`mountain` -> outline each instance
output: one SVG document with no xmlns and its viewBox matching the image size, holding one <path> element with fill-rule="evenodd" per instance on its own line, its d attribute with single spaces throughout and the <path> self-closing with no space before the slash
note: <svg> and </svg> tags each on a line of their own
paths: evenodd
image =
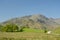
<svg viewBox="0 0 60 40">
<path fill-rule="evenodd" d="M 59 24 L 60 24 L 60 18 L 58 18 L 54 19 L 55 22 Z"/>
<path fill-rule="evenodd" d="M 43 15 L 39 14 L 34 14 L 36 15 L 31 15 L 22 17 L 14 18 L 4 22 L 1 24 L 8 24 L 6 23 L 16 24 L 20 27 L 19 28 L 22 26 L 25 26 L 30 28 L 41 29 L 45 29 L 46 27 L 47 30 L 51 30 L 55 29 L 55 28 L 60 26 L 59 24 L 52 20 L 48 18 Z"/>
</svg>

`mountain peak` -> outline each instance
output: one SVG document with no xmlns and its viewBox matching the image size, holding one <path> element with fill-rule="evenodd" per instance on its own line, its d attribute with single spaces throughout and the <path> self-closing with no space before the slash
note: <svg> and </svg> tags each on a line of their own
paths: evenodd
<svg viewBox="0 0 60 40">
<path fill-rule="evenodd" d="M 59 25 L 57 24 L 53 21 L 43 15 L 39 14 L 35 14 L 33 15 L 26 16 L 19 18 L 14 18 L 5 22 L 2 23 L 4 24 L 9 23 L 13 23 L 18 25 L 21 26 L 27 26 L 27 25 L 31 28 L 36 28 L 40 29 L 46 27 L 48 29 L 50 29 L 55 28 Z"/>
<path fill-rule="evenodd" d="M 44 15 L 40 14 L 35 14 L 31 16 L 41 17 L 43 16 L 46 17 Z"/>
</svg>

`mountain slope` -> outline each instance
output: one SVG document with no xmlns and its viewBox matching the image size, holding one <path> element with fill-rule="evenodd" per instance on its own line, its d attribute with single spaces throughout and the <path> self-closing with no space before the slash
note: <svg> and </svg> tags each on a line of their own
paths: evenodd
<svg viewBox="0 0 60 40">
<path fill-rule="evenodd" d="M 20 28 L 22 26 L 26 26 L 32 28 L 41 29 L 45 29 L 50 30 L 54 29 L 59 26 L 60 26 L 60 25 L 55 22 L 52 20 L 51 20 L 48 18 L 40 14 L 35 14 L 37 15 L 31 15 L 22 17 L 16 18 L 14 18 L 10 20 L 3 22 L 2 24 L 12 23 L 13 24 L 17 24 Z"/>
<path fill-rule="evenodd" d="M 58 19 L 54 19 L 55 22 L 59 24 L 60 24 L 60 18 L 56 18 Z"/>
</svg>

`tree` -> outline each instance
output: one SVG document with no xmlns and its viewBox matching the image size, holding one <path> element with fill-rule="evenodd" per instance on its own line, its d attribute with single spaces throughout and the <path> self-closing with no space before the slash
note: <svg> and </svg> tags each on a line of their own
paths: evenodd
<svg viewBox="0 0 60 40">
<path fill-rule="evenodd" d="M 19 31 L 19 29 L 17 25 L 13 25 L 12 28 L 13 28 L 13 32 L 15 32 Z"/>
<path fill-rule="evenodd" d="M 21 26 L 21 27 L 19 31 L 19 32 L 23 32 L 24 30 L 22 29 L 26 28 L 30 28 L 27 26 Z"/>
<path fill-rule="evenodd" d="M 47 33 L 47 29 L 48 28 L 44 27 L 44 33 Z"/>
<path fill-rule="evenodd" d="M 14 24 L 6 24 L 4 27 L 3 26 L 1 31 L 8 32 L 17 32 L 18 30 L 18 26 Z"/>
</svg>

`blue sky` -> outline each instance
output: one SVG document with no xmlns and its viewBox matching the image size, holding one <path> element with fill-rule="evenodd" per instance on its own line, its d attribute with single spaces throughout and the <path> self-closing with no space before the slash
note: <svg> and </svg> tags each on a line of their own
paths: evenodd
<svg viewBox="0 0 60 40">
<path fill-rule="evenodd" d="M 60 18 L 60 0 L 0 0 L 0 22 L 5 21 L 12 18 L 19 17 L 27 15 L 38 14 L 42 14 L 48 17 L 56 18 Z"/>
</svg>

